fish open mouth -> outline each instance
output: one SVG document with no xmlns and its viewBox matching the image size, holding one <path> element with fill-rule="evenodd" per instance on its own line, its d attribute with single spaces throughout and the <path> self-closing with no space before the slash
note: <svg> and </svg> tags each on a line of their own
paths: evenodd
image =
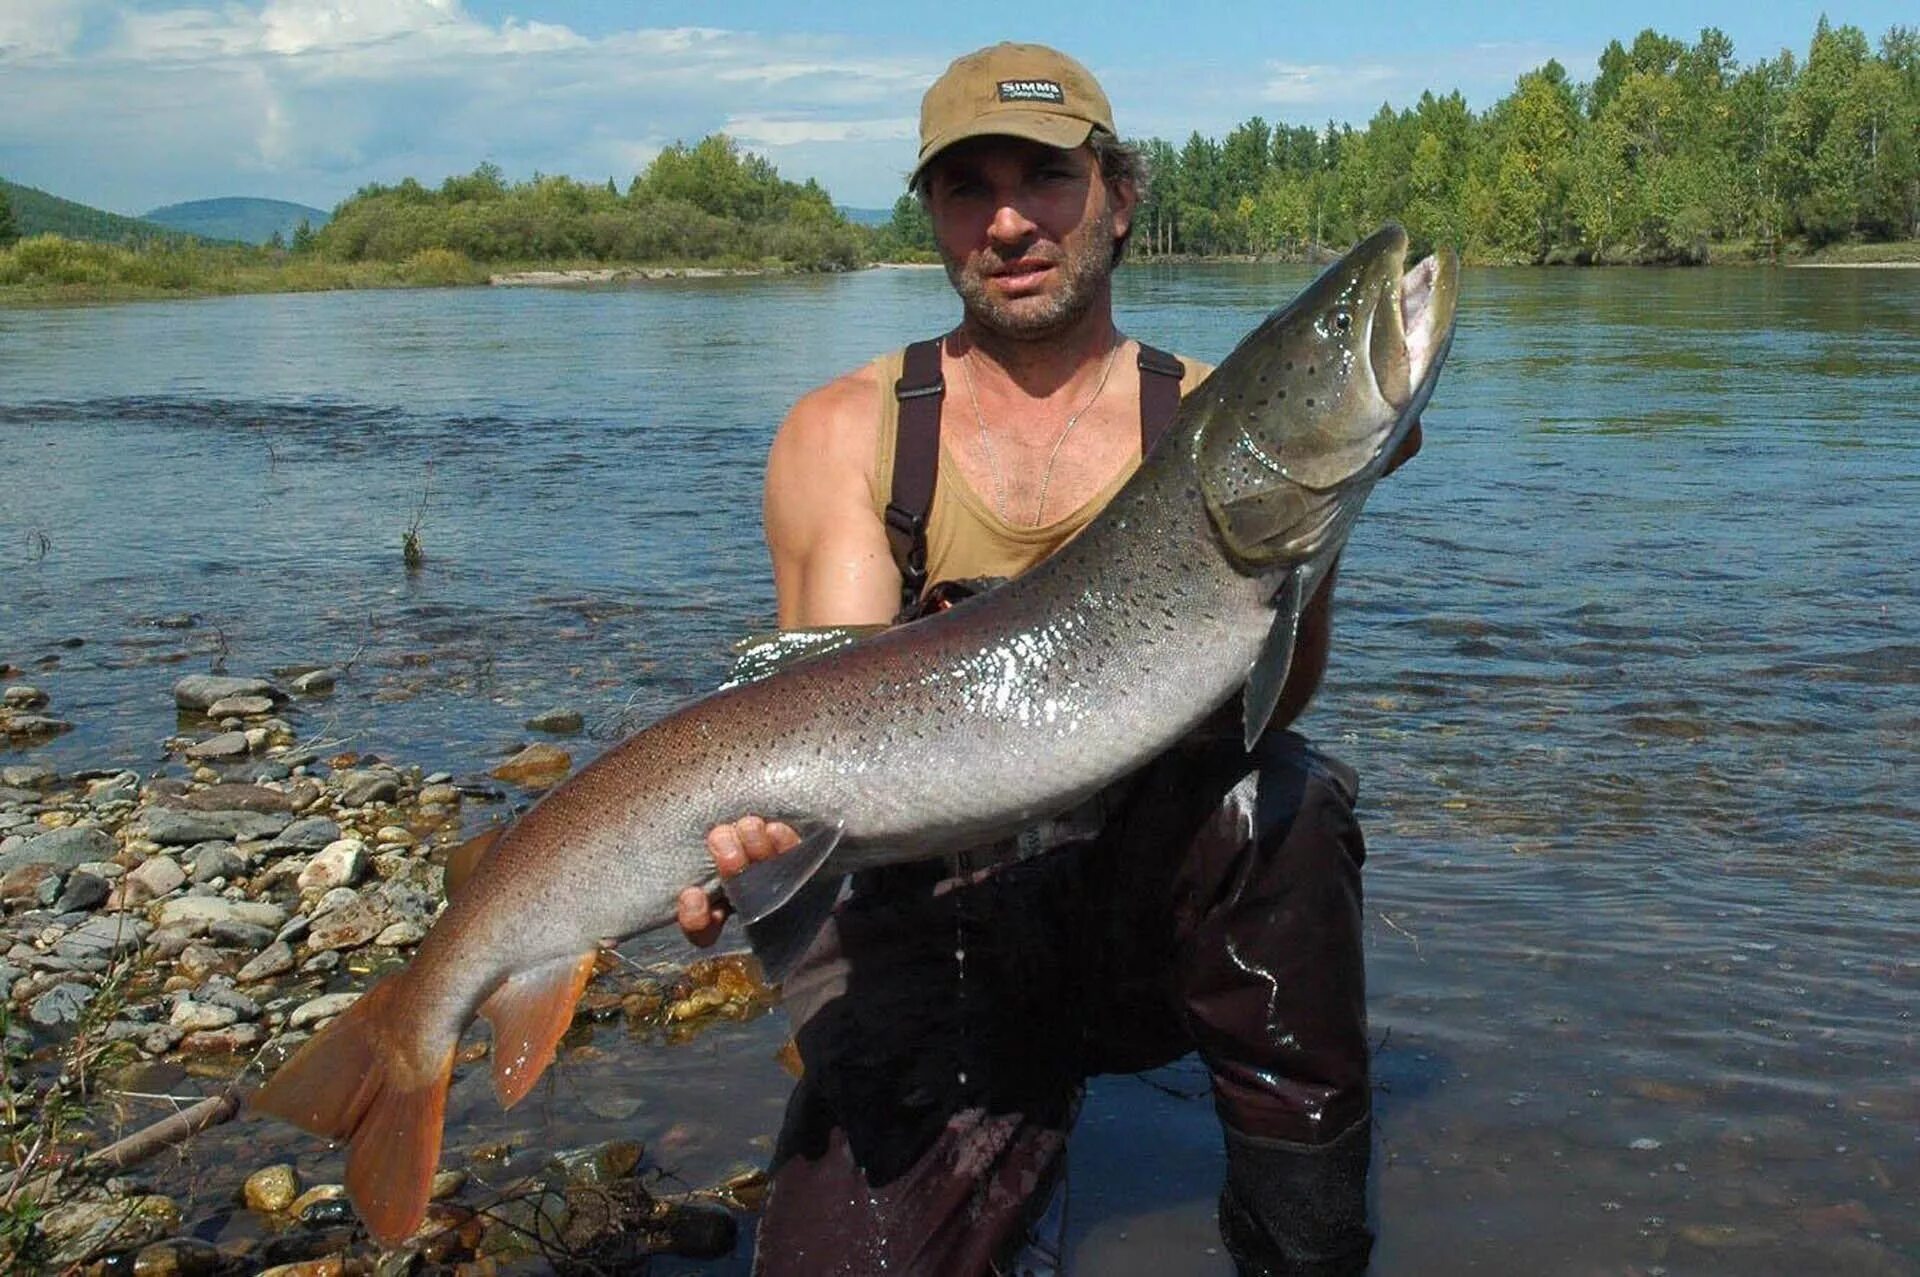
<svg viewBox="0 0 1920 1277">
<path fill-rule="evenodd" d="M 1390 286 L 1392 295 L 1376 319 L 1372 356 L 1376 383 L 1389 405 L 1402 414 L 1410 407 L 1417 412 L 1431 392 L 1433 379 L 1451 336 L 1454 317 L 1458 262 L 1452 251 L 1444 248 L 1406 271 Z"/>
</svg>

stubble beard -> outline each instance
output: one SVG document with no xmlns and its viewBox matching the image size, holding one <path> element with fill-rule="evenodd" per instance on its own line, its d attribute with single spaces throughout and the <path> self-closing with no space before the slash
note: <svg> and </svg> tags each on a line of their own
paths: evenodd
<svg viewBox="0 0 1920 1277">
<path fill-rule="evenodd" d="M 1069 248 L 1053 267 L 1057 285 L 1051 294 L 1009 300 L 995 297 L 988 288 L 988 273 L 1002 262 L 1000 255 L 986 250 L 961 259 L 943 256 L 945 269 L 971 323 L 1006 340 L 1025 342 L 1042 340 L 1071 329 L 1089 310 L 1113 271 L 1113 220 L 1110 208 L 1097 215 L 1084 229 L 1084 234 L 1069 239 Z"/>
</svg>

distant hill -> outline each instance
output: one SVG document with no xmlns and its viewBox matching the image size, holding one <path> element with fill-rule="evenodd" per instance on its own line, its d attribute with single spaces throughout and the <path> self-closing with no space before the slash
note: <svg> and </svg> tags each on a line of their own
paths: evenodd
<svg viewBox="0 0 1920 1277">
<path fill-rule="evenodd" d="M 124 244 L 136 241 L 190 239 L 177 230 L 151 222 L 119 215 L 58 197 L 41 190 L 0 179 L 0 183 L 12 208 L 17 227 L 22 237 L 52 232 L 73 239 Z"/>
<path fill-rule="evenodd" d="M 856 224 L 871 226 L 885 225 L 892 220 L 892 208 L 880 209 L 838 206 L 838 210 L 847 220 Z"/>
<path fill-rule="evenodd" d="M 292 202 L 262 198 L 227 197 L 174 204 L 154 209 L 144 215 L 144 219 L 176 230 L 210 238 L 265 244 L 277 230 L 285 241 L 290 241 L 298 224 L 305 219 L 312 230 L 318 230 L 331 216 L 326 211 Z"/>
</svg>

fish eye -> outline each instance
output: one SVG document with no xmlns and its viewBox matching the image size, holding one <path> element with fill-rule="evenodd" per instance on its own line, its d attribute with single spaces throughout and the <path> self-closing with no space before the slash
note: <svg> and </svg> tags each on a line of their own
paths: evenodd
<svg viewBox="0 0 1920 1277">
<path fill-rule="evenodd" d="M 1350 331 L 1352 324 L 1352 318 L 1350 312 L 1343 310 L 1339 310 L 1333 313 L 1332 320 L 1333 326 L 1336 331 L 1343 334 Z"/>
</svg>

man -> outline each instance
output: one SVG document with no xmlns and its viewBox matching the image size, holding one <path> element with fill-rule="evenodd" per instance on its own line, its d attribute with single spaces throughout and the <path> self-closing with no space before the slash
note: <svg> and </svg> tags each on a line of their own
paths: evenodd
<svg viewBox="0 0 1920 1277">
<path fill-rule="evenodd" d="M 761 1273 L 1002 1272 L 1061 1188 L 1065 1142 L 1087 1075 L 1153 1067 L 1198 1049 L 1210 1067 L 1229 1158 L 1219 1217 L 1228 1248 L 1246 1273 L 1352 1273 L 1364 1270 L 1371 1241 L 1364 1200 L 1370 1123 L 1353 773 L 1282 729 L 1306 706 L 1325 668 L 1331 580 L 1309 609 L 1293 671 L 1271 729 L 1249 757 L 1233 727 L 1199 734 L 1094 804 L 1007 849 L 863 875 L 785 987 L 805 1073 L 788 1108 L 756 1254 Z M 764 512 L 782 628 L 883 624 L 951 581 L 1017 576 L 1072 537 L 1120 487 L 1176 401 L 1207 369 L 1145 349 L 1115 329 L 1110 288 L 1141 193 L 1138 155 L 1119 142 L 1105 94 L 1079 63 L 1042 46 L 1002 44 L 958 59 L 924 97 L 914 191 L 923 199 L 964 316 L 944 339 L 883 358 L 805 395 L 779 430 L 769 455 Z M 793 830 L 749 816 L 711 831 L 708 844 L 723 878 L 795 845 Z M 697 944 L 714 942 L 726 905 L 694 888 L 681 898 L 680 925 Z"/>
</svg>

